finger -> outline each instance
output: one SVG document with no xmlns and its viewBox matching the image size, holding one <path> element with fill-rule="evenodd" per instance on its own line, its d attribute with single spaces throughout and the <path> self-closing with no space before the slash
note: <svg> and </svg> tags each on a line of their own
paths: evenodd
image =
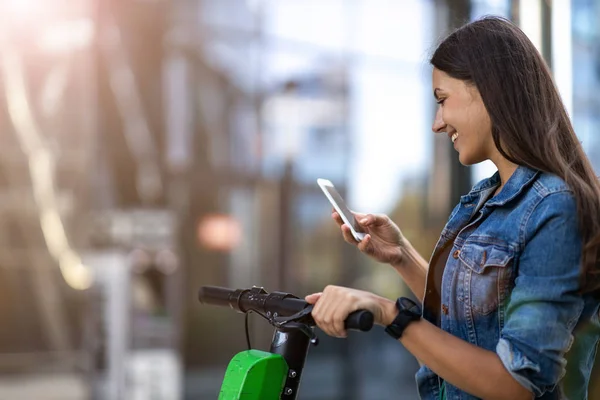
<svg viewBox="0 0 600 400">
<path fill-rule="evenodd" d="M 347 333 L 345 329 L 345 320 L 348 316 L 350 314 L 350 310 L 347 308 L 352 304 L 347 299 L 340 295 L 333 311 L 332 324 L 332 329 L 336 337 L 341 338 L 347 338 Z"/>
<path fill-rule="evenodd" d="M 360 226 L 367 227 L 373 222 L 374 218 L 371 214 L 366 214 L 368 215 L 356 216 L 356 220 Z"/>
<path fill-rule="evenodd" d="M 384 214 L 373 214 L 371 215 L 372 219 L 370 217 L 369 220 L 369 225 L 372 226 L 382 226 L 389 223 L 390 220 L 388 216 Z"/>
<path fill-rule="evenodd" d="M 378 222 L 379 222 L 377 216 L 376 216 L 372 214 L 368 214 L 363 217 L 357 220 L 360 225 L 366 227 L 379 225 Z"/>
<path fill-rule="evenodd" d="M 329 336 L 335 336 L 330 331 L 328 325 L 323 321 L 319 315 L 313 312 L 313 319 L 317 327 L 323 332 Z"/>
<path fill-rule="evenodd" d="M 305 297 L 305 301 L 309 303 L 310 304 L 314 304 L 319 300 L 322 295 L 322 292 L 318 292 L 320 293 L 316 293 L 308 295 Z"/>
<path fill-rule="evenodd" d="M 373 253 L 374 252 L 374 248 L 372 243 L 372 239 L 370 234 L 367 234 L 363 239 L 362 241 L 357 244 L 358 249 L 362 252 L 369 255 Z"/>
<path fill-rule="evenodd" d="M 366 227 L 373 226 L 382 226 L 388 223 L 389 218 L 384 214 L 368 214 L 363 217 L 364 218 L 357 219 L 358 223 L 362 226 Z"/>
<path fill-rule="evenodd" d="M 357 220 L 365 218 L 368 214 L 364 213 L 357 212 L 353 211 L 351 211 L 354 216 Z"/>
<path fill-rule="evenodd" d="M 344 223 L 341 217 L 338 212 L 334 210 L 332 213 L 332 217 L 334 220 L 338 225 L 339 226 L 343 225 Z"/>
<path fill-rule="evenodd" d="M 340 290 L 336 290 L 331 296 L 326 310 L 328 334 L 337 338 L 343 338 L 347 337 L 346 331 L 344 326 L 345 324 L 345 320 L 349 314 L 348 307 L 352 305 L 352 301 L 349 301 L 348 297 Z"/>
<path fill-rule="evenodd" d="M 341 226 L 341 230 L 343 235 L 344 240 L 349 243 L 355 245 L 359 243 L 354 237 L 352 234 L 350 227 L 345 224 Z"/>
<path fill-rule="evenodd" d="M 317 293 L 309 296 L 314 296 L 319 293 L 319 297 L 314 306 L 311 312 L 312 317 L 321 329 L 322 317 L 324 308 L 327 304 L 328 299 L 327 298 L 326 291 L 327 287 L 323 292 Z"/>
<path fill-rule="evenodd" d="M 326 288 L 323 295 L 321 296 L 321 300 L 315 305 L 315 309 L 313 309 L 313 317 L 315 321 L 321 330 L 330 336 L 336 337 L 336 333 L 333 327 L 333 318 L 335 307 L 335 294 L 332 294 L 333 290 L 329 288 Z"/>
<path fill-rule="evenodd" d="M 327 299 L 322 296 L 321 297 L 320 301 L 315 304 L 313 309 L 311 313 L 313 319 L 318 328 L 328 335 L 332 335 L 329 331 L 329 327 L 323 312 L 323 309 L 327 302 Z"/>
</svg>

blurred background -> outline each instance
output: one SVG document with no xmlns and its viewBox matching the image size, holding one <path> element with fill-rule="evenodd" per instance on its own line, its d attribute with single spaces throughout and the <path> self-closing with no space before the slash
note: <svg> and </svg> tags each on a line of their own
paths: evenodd
<svg viewBox="0 0 600 400">
<path fill-rule="evenodd" d="M 496 171 L 492 164 L 462 167 L 445 135 L 435 137 L 430 129 L 435 110 L 428 57 L 442 37 L 463 23 L 490 13 L 510 18 L 523 28 L 549 63 L 580 138 L 598 172 L 600 163 L 600 101 L 600 2 L 591 0 L 1 0 L 0 5 L 0 277 L 0 399 L 170 399 L 216 399 L 229 358 L 245 348 L 244 317 L 228 309 L 198 305 L 196 294 L 202 284 L 245 289 L 254 285 L 304 296 L 329 284 L 347 285 L 394 298 L 409 292 L 392 268 L 376 264 L 345 243 L 330 216 L 331 207 L 316 184 L 317 177 L 332 180 L 353 210 L 388 213 L 427 259 L 453 206 L 472 184 Z M 347 341 L 320 336 L 321 344 L 310 349 L 299 399 L 416 399 L 414 358 L 378 328 L 368 334 L 351 333 Z M 255 316 L 250 325 L 253 347 L 267 350 L 273 329 Z M 600 400 L 600 374 L 596 368 L 591 398 Z"/>
</svg>

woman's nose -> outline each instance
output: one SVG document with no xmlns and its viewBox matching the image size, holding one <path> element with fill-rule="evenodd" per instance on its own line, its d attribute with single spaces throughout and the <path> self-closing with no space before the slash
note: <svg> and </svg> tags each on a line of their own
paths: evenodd
<svg viewBox="0 0 600 400">
<path fill-rule="evenodd" d="M 435 116 L 434 122 L 432 127 L 432 131 L 435 133 L 441 133 L 445 131 L 446 129 L 446 125 L 443 119 L 442 114 L 442 108 L 440 107 L 439 106 Z"/>
</svg>

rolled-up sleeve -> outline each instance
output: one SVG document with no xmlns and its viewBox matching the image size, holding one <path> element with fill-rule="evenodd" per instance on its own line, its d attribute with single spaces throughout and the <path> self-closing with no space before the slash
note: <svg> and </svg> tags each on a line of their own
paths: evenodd
<svg viewBox="0 0 600 400">
<path fill-rule="evenodd" d="M 584 302 L 578 292 L 580 282 L 581 244 L 576 205 L 573 196 L 567 192 L 559 192 L 546 196 L 534 209 L 525 223 L 524 236 L 525 246 L 518 262 L 518 271 L 513 289 L 507 303 L 505 322 L 496 351 L 507 370 L 518 382 L 538 396 L 549 390 L 552 390 L 564 375 L 566 363 L 565 356 L 573 341 L 573 329 L 584 307 Z"/>
</svg>

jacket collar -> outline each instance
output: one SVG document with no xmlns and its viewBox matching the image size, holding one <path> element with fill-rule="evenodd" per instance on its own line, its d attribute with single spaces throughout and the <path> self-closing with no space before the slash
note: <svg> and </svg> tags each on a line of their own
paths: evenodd
<svg viewBox="0 0 600 400">
<path fill-rule="evenodd" d="M 518 196 L 536 177 L 540 171 L 521 165 L 515 171 L 508 180 L 498 195 L 489 200 L 488 205 L 503 205 Z M 475 197 L 481 196 L 482 192 L 490 192 L 492 188 L 497 188 L 500 184 L 500 177 L 498 171 L 492 177 L 483 180 L 474 186 L 472 190 L 466 195 L 461 197 L 461 203 L 469 203 L 473 201 Z"/>
</svg>

